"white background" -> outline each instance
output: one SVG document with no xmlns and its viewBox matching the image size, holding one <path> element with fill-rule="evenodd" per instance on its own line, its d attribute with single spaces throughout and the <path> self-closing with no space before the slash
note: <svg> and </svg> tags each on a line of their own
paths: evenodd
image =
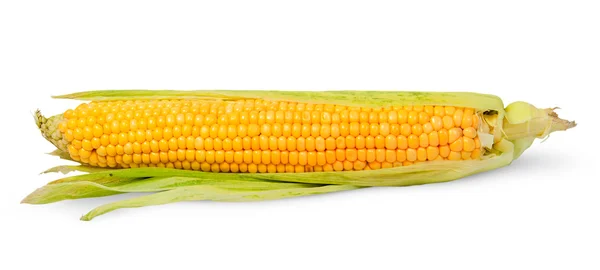
<svg viewBox="0 0 600 270">
<path fill-rule="evenodd" d="M 596 1 L 303 1 L 282 1 L 134 1 L 2 1 L 0 5 L 0 105 L 2 120 L 0 155 L 2 170 L 0 193 L 0 269 L 303 269 L 599 269 L 600 240 L 598 214 L 600 187 L 598 173 L 598 102 L 594 95 L 600 88 L 600 11 Z M 511 166 L 450 183 L 400 188 L 376 188 L 318 196 L 257 203 L 192 202 L 117 211 L 88 222 L 79 221 L 80 214 L 119 197 L 70 201 L 47 205 L 22 205 L 18 202 L 31 191 L 60 175 L 37 175 L 46 168 L 66 163 L 45 154 L 54 148 L 39 135 L 30 114 L 39 107 L 48 115 L 59 113 L 77 103 L 50 99 L 52 95 L 95 89 L 133 89 L 342 89 L 468 91 L 496 94 L 507 103 L 521 99 L 542 107 L 560 106 L 562 117 L 579 121 L 576 129 L 551 135 L 545 143 L 537 143 Z"/>
</svg>

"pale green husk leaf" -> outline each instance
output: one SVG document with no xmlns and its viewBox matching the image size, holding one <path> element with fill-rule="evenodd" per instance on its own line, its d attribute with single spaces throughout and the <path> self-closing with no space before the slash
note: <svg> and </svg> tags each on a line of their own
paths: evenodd
<svg viewBox="0 0 600 270">
<path fill-rule="evenodd" d="M 42 204 L 55 202 L 65 200 L 104 196 L 122 193 L 128 193 L 135 192 L 139 193 L 146 192 L 155 192 L 173 189 L 188 186 L 209 186 L 222 188 L 231 190 L 254 191 L 277 189 L 302 188 L 323 186 L 315 184 L 291 183 L 267 181 L 253 181 L 233 180 L 227 181 L 215 180 L 211 180 L 189 177 L 165 177 L 137 178 L 125 178 L 115 177 L 116 180 L 109 183 L 102 181 L 100 177 L 97 182 L 85 180 L 51 183 L 38 189 L 26 197 L 22 202 L 32 204 Z"/>
<path fill-rule="evenodd" d="M 444 92 L 390 91 L 274 91 L 248 90 L 203 90 L 187 91 L 165 90 L 100 90 L 75 93 L 66 95 L 56 96 L 54 98 L 85 100 L 91 101 L 137 99 L 186 99 L 190 98 L 199 99 L 222 100 L 254 99 L 259 98 L 269 100 L 274 100 L 328 104 L 336 104 L 350 106 L 375 107 L 413 105 L 438 105 L 468 107 L 489 110 L 503 110 L 504 106 L 500 98 L 491 95 L 467 92 Z"/>
<path fill-rule="evenodd" d="M 261 201 L 287 198 L 328 193 L 356 189 L 354 186 L 336 185 L 324 185 L 326 186 L 277 189 L 268 189 L 253 191 L 234 190 L 211 186 L 194 186 L 182 187 L 170 190 L 130 199 L 120 201 L 103 205 L 94 209 L 82 217 L 81 220 L 88 221 L 95 217 L 111 211 L 123 208 L 143 207 L 145 206 L 158 205 L 176 202 L 186 201 L 209 200 L 227 202 Z"/>
</svg>

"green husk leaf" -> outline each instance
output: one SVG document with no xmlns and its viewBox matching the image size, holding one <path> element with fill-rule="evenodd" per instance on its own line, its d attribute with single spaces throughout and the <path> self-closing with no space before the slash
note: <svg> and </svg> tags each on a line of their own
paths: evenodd
<svg viewBox="0 0 600 270">
<path fill-rule="evenodd" d="M 321 185 L 296 183 L 292 183 L 265 181 L 220 181 L 210 180 L 188 177 L 166 177 L 162 178 L 151 178 L 133 181 L 125 181 L 120 184 L 105 185 L 89 181 L 68 182 L 53 184 L 49 184 L 38 189 L 25 198 L 21 203 L 38 204 L 42 204 L 55 202 L 63 200 L 76 199 L 113 195 L 121 193 L 140 192 L 155 192 L 173 189 L 188 186 L 210 186 L 224 188 L 232 190 L 245 190 L 243 191 L 256 190 L 287 189 L 292 188 L 317 187 Z"/>
<path fill-rule="evenodd" d="M 59 159 L 69 160 L 73 161 L 72 160 L 68 153 L 62 150 L 58 149 L 55 150 L 47 154 L 61 158 Z"/>
<path fill-rule="evenodd" d="M 527 137 L 523 138 L 518 138 L 513 140 L 512 142 L 513 142 L 515 146 L 515 150 L 513 156 L 514 159 L 516 159 L 522 155 L 526 149 L 527 149 L 532 145 L 536 138 L 534 137 Z"/>
<path fill-rule="evenodd" d="M 139 99 L 190 99 L 231 100 L 260 98 L 268 100 L 276 100 L 300 102 L 330 104 L 336 104 L 350 106 L 377 107 L 411 105 L 438 105 L 468 107 L 489 110 L 503 110 L 504 106 L 500 98 L 496 96 L 469 92 L 433 92 L 399 91 L 354 91 L 350 90 L 342 91 L 273 91 L 251 90 L 203 90 L 187 91 L 165 90 L 96 90 L 69 94 L 53 97 L 63 99 L 72 99 L 93 101 L 108 100 Z"/>
<path fill-rule="evenodd" d="M 337 185 L 328 185 L 317 187 L 308 187 L 281 189 L 254 191 L 240 191 L 210 186 L 196 186 L 182 187 L 149 195 L 139 197 L 120 201 L 103 205 L 92 210 L 81 218 L 81 220 L 88 221 L 100 215 L 122 208 L 130 208 L 165 204 L 184 201 L 210 200 L 228 202 L 257 201 L 278 199 L 335 192 L 355 189 L 358 187 Z"/>
<path fill-rule="evenodd" d="M 56 173 L 67 174 L 73 172 L 79 172 L 90 173 L 107 171 L 111 169 L 108 169 L 99 167 L 95 167 L 84 165 L 59 165 L 61 166 L 56 166 L 49 169 L 43 172 L 42 173 L 42 174 L 51 173 Z"/>
<path fill-rule="evenodd" d="M 163 177 L 165 178 L 156 177 L 128 183 L 115 187 L 124 192 L 146 192 L 164 190 L 176 188 L 184 186 L 212 186 L 231 189 L 248 190 L 278 189 L 289 188 L 314 187 L 321 186 L 317 184 L 293 183 L 270 181 L 257 181 L 235 180 L 222 181 L 224 180 L 205 179 L 193 177 Z"/>
<path fill-rule="evenodd" d="M 67 200 L 84 198 L 108 196 L 122 193 L 123 192 L 116 191 L 106 186 L 88 181 L 84 181 L 82 182 L 75 182 L 50 185 L 46 185 L 37 189 L 22 200 L 21 203 L 34 204 L 44 204 Z"/>
</svg>

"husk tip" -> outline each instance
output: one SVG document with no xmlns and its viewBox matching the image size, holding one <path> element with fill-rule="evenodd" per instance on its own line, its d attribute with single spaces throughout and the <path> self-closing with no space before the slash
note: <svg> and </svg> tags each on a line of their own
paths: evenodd
<svg viewBox="0 0 600 270">
<path fill-rule="evenodd" d="M 52 95 L 51 98 L 54 99 L 68 99 L 69 97 L 69 95 Z"/>
<path fill-rule="evenodd" d="M 555 108 L 550 108 L 546 109 L 547 114 L 549 115 L 552 121 L 551 130 L 548 132 L 567 130 L 576 127 L 577 125 L 576 121 L 571 121 L 560 118 L 556 110 L 561 109 L 558 107 L 553 107 Z"/>
<path fill-rule="evenodd" d="M 42 114 L 40 109 L 36 109 L 34 113 L 33 111 L 34 122 L 35 121 L 37 127 L 40 128 L 41 128 L 43 123 L 46 122 L 47 119 Z"/>
<path fill-rule="evenodd" d="M 28 195 L 24 198 L 21 200 L 20 204 L 36 204 L 35 195 L 35 194 L 37 190 L 32 193 Z"/>
</svg>

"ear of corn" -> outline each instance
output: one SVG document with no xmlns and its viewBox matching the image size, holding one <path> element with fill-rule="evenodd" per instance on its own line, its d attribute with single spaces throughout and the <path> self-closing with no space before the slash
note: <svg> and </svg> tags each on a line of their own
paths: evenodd
<svg viewBox="0 0 600 270">
<path fill-rule="evenodd" d="M 125 192 L 155 192 L 159 193 L 107 206 L 87 215 L 85 219 L 119 208 L 158 204 L 182 200 L 215 200 L 228 201 L 279 198 L 344 190 L 372 186 L 402 186 L 449 181 L 508 165 L 528 148 L 536 138 L 545 138 L 550 132 L 569 129 L 574 123 L 560 119 L 552 109 L 538 109 L 527 103 L 517 102 L 504 108 L 502 101 L 495 96 L 471 93 L 352 91 L 303 92 L 271 91 L 160 91 L 129 90 L 125 91 L 95 91 L 78 93 L 57 97 L 93 101 L 92 105 L 84 105 L 83 109 L 47 118 L 36 112 L 36 121 L 43 135 L 58 148 L 57 155 L 83 163 L 80 167 L 55 167 L 51 172 L 85 171 L 89 174 L 60 179 L 36 191 L 25 199 L 25 203 L 46 203 L 60 200 L 109 195 Z M 189 111 L 170 111 L 163 108 L 166 123 L 157 141 L 150 127 L 159 118 L 153 118 L 148 104 L 161 104 L 143 100 L 180 100 L 172 104 L 192 104 Z M 263 126 L 239 120 L 249 100 L 253 100 L 247 110 L 256 112 L 255 117 L 263 117 Z M 137 100 L 127 108 L 139 107 L 139 111 L 127 111 L 117 114 L 118 110 L 105 108 L 111 104 L 123 104 L 122 100 Z M 307 134 L 291 136 L 294 127 Z M 350 130 L 346 137 L 336 129 Z M 297 109 L 293 114 L 287 111 L 288 106 Z M 118 122 L 118 117 L 135 120 Z M 247 149 L 242 146 L 248 137 Z M 281 157 L 284 152 L 288 155 L 285 160 Z"/>
</svg>

